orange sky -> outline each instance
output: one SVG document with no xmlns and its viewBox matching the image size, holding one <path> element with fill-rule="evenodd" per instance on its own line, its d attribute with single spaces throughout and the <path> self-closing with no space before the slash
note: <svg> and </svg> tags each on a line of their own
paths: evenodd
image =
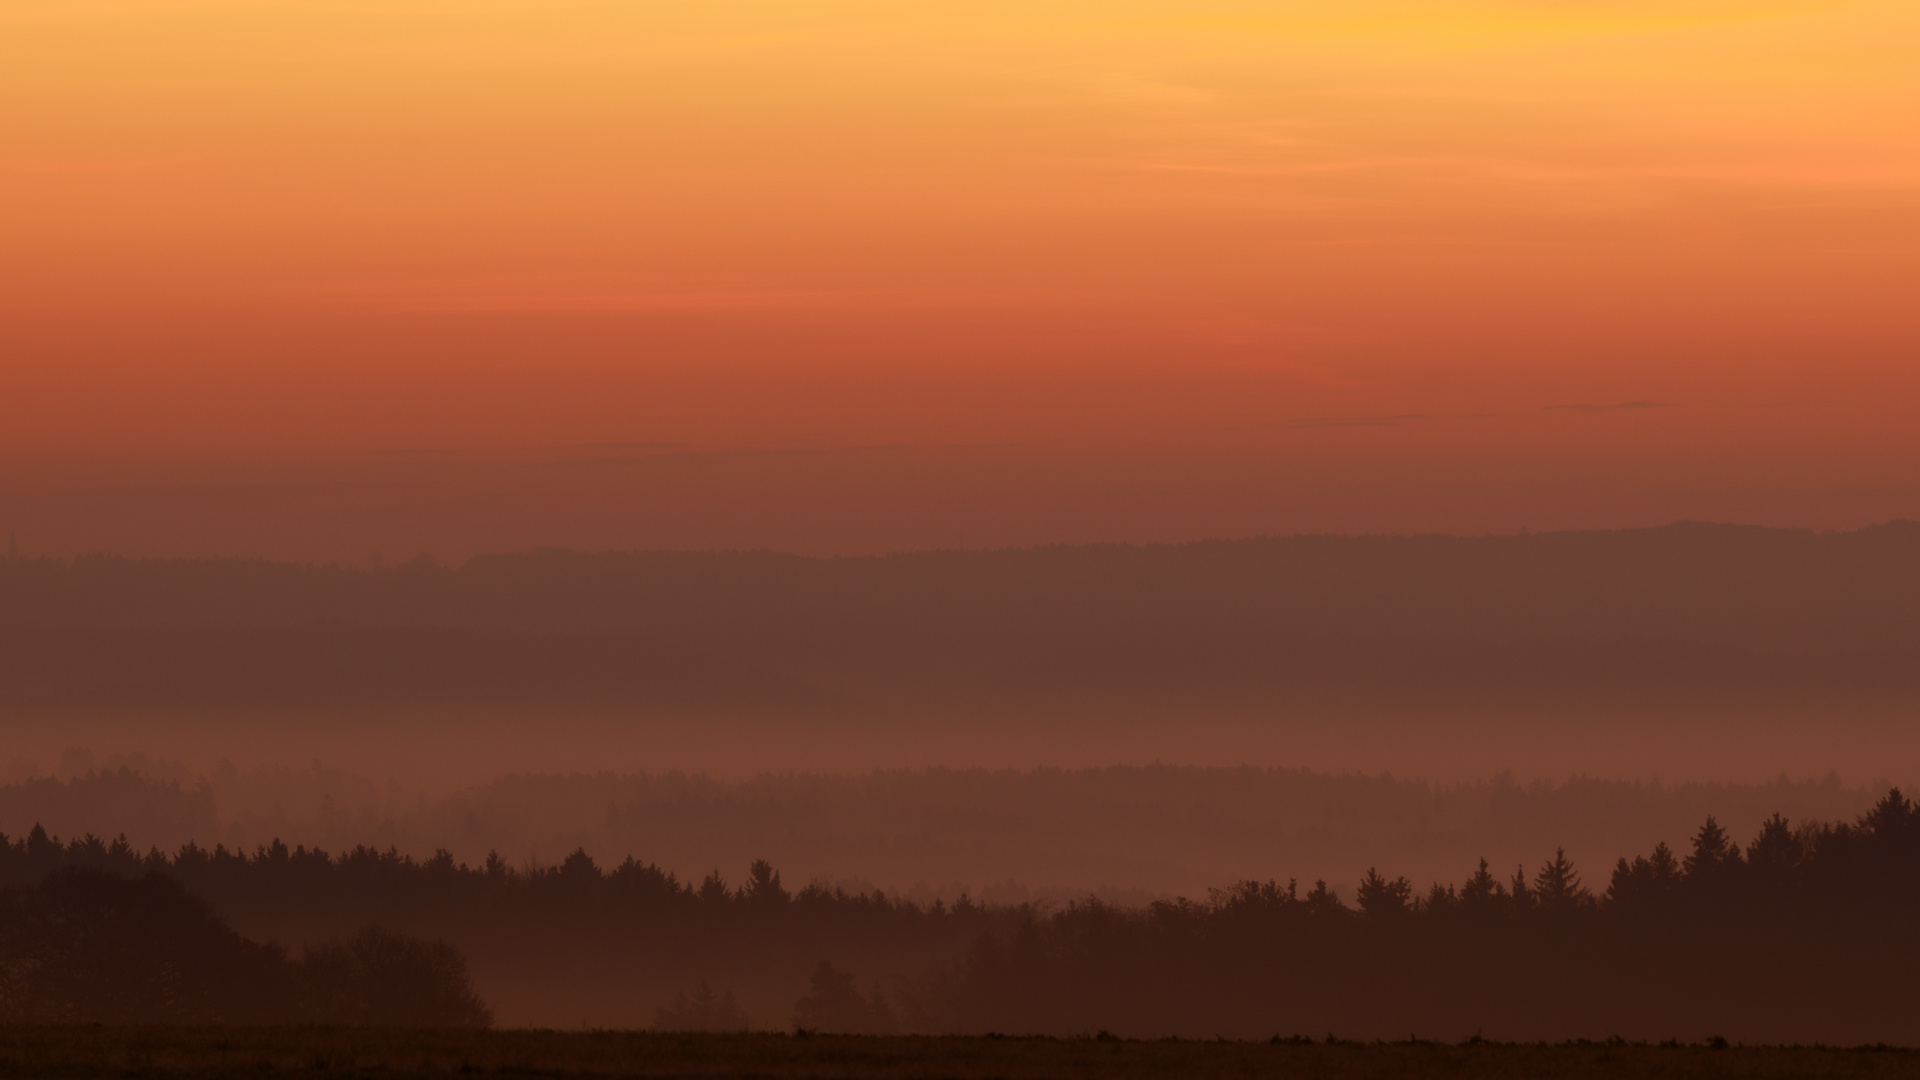
<svg viewBox="0 0 1920 1080">
<path fill-rule="evenodd" d="M 27 552 L 233 553 L 328 559 L 527 547 L 767 545 L 810 552 L 1330 529 L 1488 531 L 1648 524 L 1686 517 L 1828 527 L 1920 513 L 1920 78 L 1920 10 L 1910 3 L 1670 2 L 811 2 L 491 0 L 10 0 L 0 11 L 0 518 Z"/>
</svg>

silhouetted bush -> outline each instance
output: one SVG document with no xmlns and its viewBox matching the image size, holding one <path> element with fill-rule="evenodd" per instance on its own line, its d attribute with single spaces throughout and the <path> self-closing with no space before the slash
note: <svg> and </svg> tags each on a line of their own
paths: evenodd
<svg viewBox="0 0 1920 1080">
<path fill-rule="evenodd" d="M 131 879 L 95 870 L 72 868 L 55 871 L 37 885 L 0 891 L 0 1018 L 12 1023 L 229 1024 L 284 1022 L 296 1017 L 297 987 L 293 972 L 279 948 L 250 942 L 232 930 L 203 901 L 166 876 L 151 873 Z"/>
<path fill-rule="evenodd" d="M 95 869 L 69 867 L 52 871 L 37 884 L 0 890 L 0 1022 L 180 1025 L 315 1022 L 387 1026 L 486 1027 L 492 1016 L 472 993 L 463 958 L 444 942 L 427 943 L 370 927 L 348 939 L 308 949 L 301 963 L 291 963 L 280 946 L 249 941 L 230 928 L 207 901 L 188 892 L 178 881 L 155 871 L 131 878 Z"/>
<path fill-rule="evenodd" d="M 306 949 L 299 966 L 305 1018 L 316 1022 L 354 1025 L 477 1029 L 491 1026 L 492 1014 L 472 992 L 465 959 L 445 941 L 425 942 L 370 926 L 349 937 Z"/>
</svg>

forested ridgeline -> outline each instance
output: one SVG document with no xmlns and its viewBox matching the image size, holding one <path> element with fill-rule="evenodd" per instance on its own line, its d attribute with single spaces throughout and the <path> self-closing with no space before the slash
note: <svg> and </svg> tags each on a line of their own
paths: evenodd
<svg viewBox="0 0 1920 1080">
<path fill-rule="evenodd" d="M 737 887 L 715 872 L 692 881 L 631 858 L 604 869 L 582 850 L 546 867 L 512 866 L 496 855 L 472 866 L 443 853 L 426 860 L 363 846 L 338 854 L 275 843 L 250 853 L 189 843 L 171 854 L 87 836 L 62 842 L 39 829 L 0 845 L 0 883 L 29 883 L 68 867 L 124 875 L 161 875 L 181 883 L 253 938 L 293 943 L 326 941 L 370 924 L 452 943 L 471 960 L 477 991 L 507 1024 L 647 1026 L 674 995 L 708 981 L 739 992 L 758 1024 L 785 1027 L 795 1000 L 822 958 L 832 958 L 872 978 L 899 982 L 960 955 L 967 944 L 1018 918 L 1019 909 L 962 903 L 921 906 L 885 896 L 812 886 L 790 891 L 767 863 L 757 862 Z"/>
<path fill-rule="evenodd" d="M 1773 811 L 1795 820 L 1851 820 L 1887 790 L 1826 780 L 1736 784 L 1633 782 L 1584 777 L 1521 782 L 1505 775 L 1460 784 L 1290 768 L 1150 765 L 1076 769 L 908 769 L 836 774 L 774 774 L 731 780 L 677 773 L 509 774 L 432 799 L 340 769 L 220 766 L 201 774 L 163 762 L 70 750 L 62 774 L 0 785 L 0 830 L 22 836 L 37 823 L 62 836 L 127 834 L 135 847 L 174 850 L 190 841 L 252 851 L 273 841 L 336 852 L 366 845 L 426 858 L 441 847 L 476 865 L 495 849 L 516 865 L 529 857 L 554 864 L 579 847 L 598 853 L 638 852 L 685 877 L 766 858 L 794 881 L 835 880 L 867 893 L 876 885 L 925 902 L 965 892 L 1000 904 L 1089 895 L 1137 905 L 1160 895 L 1195 894 L 1248 866 L 1279 866 L 1305 880 L 1353 881 L 1370 865 L 1394 867 L 1416 881 L 1451 879 L 1482 855 L 1501 866 L 1562 846 L 1582 864 L 1608 862 L 1619 853 L 1683 840 L 1708 813 L 1750 829 Z"/>
<path fill-rule="evenodd" d="M 1901 523 L 1841 534 L 1706 525 L 1513 537 L 1287 537 L 1155 546 L 1101 545 L 823 560 L 758 552 L 535 553 L 478 558 L 456 569 L 421 562 L 380 570 L 227 560 L 16 560 L 0 564 L 0 706 L 37 709 L 562 702 L 722 710 L 878 707 L 903 701 L 1100 703 L 1283 704 L 1290 708 L 1487 707 L 1489 687 L 1523 702 L 1734 701 L 1771 707 L 1783 700 L 1911 702 L 1920 691 L 1920 525 Z"/>
<path fill-rule="evenodd" d="M 1253 1033 L 1261 1028 L 1319 1035 L 1536 1038 L 1703 1038 L 1716 1033 L 1750 1042 L 1920 1042 L 1920 812 L 1896 790 L 1856 823 L 1794 827 L 1775 816 L 1743 850 L 1710 818 L 1683 857 L 1665 847 L 1617 864 L 1597 892 L 1561 853 L 1532 873 L 1497 874 L 1484 864 L 1461 885 L 1418 890 L 1407 879 L 1368 874 L 1349 909 L 1324 890 L 1248 881 L 1198 902 L 1178 901 L 1129 912 L 1092 904 L 1024 921 L 1015 933 L 977 943 L 963 963 L 927 985 L 927 1010 L 966 1030 L 1083 1030 Z"/>
<path fill-rule="evenodd" d="M 542 994 L 563 983 L 582 997 L 625 999 L 632 1022 L 781 1026 L 1059 1034 L 1108 1030 L 1128 1035 L 1422 1037 L 1699 1039 L 1715 1034 L 1750 1042 L 1920 1043 L 1920 812 L 1896 790 L 1851 823 L 1793 825 L 1776 815 L 1743 847 L 1710 818 L 1682 855 L 1663 847 L 1616 864 L 1604 886 L 1589 886 L 1563 853 L 1533 870 L 1502 874 L 1483 864 L 1463 882 L 1420 889 L 1404 878 L 1368 873 L 1345 904 L 1327 885 L 1249 881 L 1194 899 L 1124 909 L 1091 901 L 1060 908 L 921 905 L 815 887 L 790 892 L 765 862 L 732 888 L 717 874 L 689 882 L 632 859 L 605 871 L 582 850 L 550 869 L 514 868 L 495 858 L 479 866 L 359 849 L 337 857 L 277 844 L 249 854 L 190 846 L 169 856 L 87 838 L 61 843 L 41 832 L 0 847 L 0 875 L 23 882 L 76 866 L 173 878 L 261 936 L 301 941 L 361 922 L 438 933 L 473 956 L 490 1003 L 521 978 Z M 685 993 L 704 982 L 719 989 L 702 1000 Z"/>
</svg>

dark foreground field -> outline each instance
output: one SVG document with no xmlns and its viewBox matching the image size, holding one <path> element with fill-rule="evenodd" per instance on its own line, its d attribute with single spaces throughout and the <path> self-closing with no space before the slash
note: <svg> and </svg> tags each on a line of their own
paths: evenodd
<svg viewBox="0 0 1920 1080">
<path fill-rule="evenodd" d="M 1125 1041 L 1092 1038 L 892 1037 L 524 1031 L 438 1032 L 328 1028 L 258 1029 L 133 1029 L 81 1026 L 0 1029 L 0 1077 L 355 1075 L 396 1077 L 489 1074 L 512 1076 L 1050 1077 L 1911 1077 L 1920 1074 L 1920 1053 L 1905 1049 L 1769 1048 L 1583 1043 L 1553 1045 L 1311 1042 Z"/>
</svg>

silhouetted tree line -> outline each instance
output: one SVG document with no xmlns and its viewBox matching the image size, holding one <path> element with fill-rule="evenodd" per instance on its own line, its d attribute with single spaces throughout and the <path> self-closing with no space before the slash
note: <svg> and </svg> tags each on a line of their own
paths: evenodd
<svg viewBox="0 0 1920 1080">
<path fill-rule="evenodd" d="M 315 1023 L 397 1026 L 486 1027 L 492 1016 L 471 990 L 463 957 L 443 942 L 425 942 L 370 926 L 347 938 L 308 948 L 294 960 L 278 944 L 252 942 L 230 928 L 209 903 L 161 872 L 129 877 L 94 869 L 66 866 L 33 883 L 0 889 L 0 1023 L 224 1024 Z"/>
<path fill-rule="evenodd" d="M 340 857 L 273 844 L 250 854 L 187 846 L 171 857 L 87 838 L 62 845 L 40 831 L 0 846 L 0 881 L 90 867 L 182 883 L 255 926 L 296 915 L 440 927 L 461 946 L 561 960 L 588 983 L 686 987 L 716 971 L 771 973 L 772 984 L 806 988 L 791 1013 L 796 1026 L 825 1030 L 1254 1035 L 1593 1037 L 1920 1042 L 1920 810 L 1895 789 L 1855 822 L 1792 825 L 1775 815 L 1743 846 L 1710 817 L 1683 854 L 1665 847 L 1617 863 L 1603 888 L 1588 884 L 1563 851 L 1535 869 L 1498 874 L 1484 862 L 1462 883 L 1422 889 L 1370 870 L 1346 903 L 1328 885 L 1246 881 L 1207 896 L 1126 909 L 1089 901 L 1058 910 L 908 903 L 814 886 L 791 892 L 764 861 L 736 888 L 715 873 L 695 883 L 631 859 L 606 872 L 580 850 L 556 867 L 514 869 L 495 856 L 475 868 L 443 854 L 423 862 L 361 847 Z M 656 1013 L 657 1027 L 742 1026 L 745 1010 L 706 989 Z M 316 973 L 328 964 L 323 949 L 302 962 Z"/>
<path fill-rule="evenodd" d="M 1135 1033 L 1338 1034 L 1364 1037 L 1610 1035 L 1655 1038 L 1723 1033 L 1753 1040 L 1915 1041 L 1920 1035 L 1920 812 L 1895 789 L 1855 823 L 1792 825 L 1775 815 L 1743 849 L 1710 817 L 1681 857 L 1663 844 L 1648 855 L 1619 860 L 1602 892 L 1593 890 L 1562 852 L 1530 874 L 1497 875 L 1484 861 L 1463 884 L 1417 891 L 1410 881 L 1367 872 L 1348 907 L 1321 882 L 1303 893 L 1294 883 L 1246 881 L 1200 901 L 1178 900 L 1131 912 L 1092 902 L 1047 915 L 1027 911 L 1014 932 L 977 941 L 966 958 L 909 994 L 912 1022 L 965 1031 L 1064 1032 L 1102 1028 Z"/>
<path fill-rule="evenodd" d="M 1826 780 L 1759 784 L 1643 783 L 1575 776 L 1561 782 L 1516 782 L 1510 774 L 1461 784 L 1271 767 L 1116 766 L 1093 769 L 888 769 L 853 775 L 783 774 L 728 781 L 684 773 L 508 775 L 454 794 L 441 802 L 395 806 L 381 785 L 339 770 L 217 767 L 203 780 L 135 756 L 94 771 L 92 755 L 69 751 L 68 779 L 39 778 L 0 786 L 0 828 L 41 824 L 65 836 L 126 830 L 172 850 L 191 839 L 253 848 L 274 838 L 337 850 L 375 834 L 407 851 L 467 850 L 644 852 L 663 864 L 745 866 L 777 837 L 778 861 L 856 867 L 866 877 L 895 881 L 1003 881 L 1055 886 L 1074 881 L 1118 886 L 1102 899 L 1143 904 L 1196 866 L 1280 865 L 1310 880 L 1322 867 L 1349 865 L 1360 847 L 1418 880 L 1449 876 L 1484 852 L 1549 852 L 1560 839 L 1585 851 L 1629 848 L 1632 837 L 1681 835 L 1714 810 L 1725 820 L 1757 821 L 1776 809 L 1797 820 L 1851 818 L 1882 792 Z M 1029 889 L 1001 886 L 986 894 L 1008 904 L 1036 898 Z"/>
<path fill-rule="evenodd" d="M 555 865 L 514 867 L 494 852 L 478 866 L 456 861 L 445 849 L 426 860 L 362 845 L 341 854 L 273 842 L 251 853 L 187 843 L 170 856 L 156 848 L 139 853 L 122 837 L 110 842 L 89 834 L 63 843 L 38 826 L 17 841 L 0 834 L 0 885 L 33 882 L 54 871 L 75 866 L 130 876 L 153 872 L 174 878 L 226 911 L 247 913 L 252 923 L 260 913 L 300 911 L 363 922 L 365 916 L 394 915 L 385 922 L 495 920 L 524 917 L 525 925 L 564 934 L 587 927 L 597 935 L 609 922 L 639 927 L 683 923 L 675 932 L 705 923 L 742 934 L 759 925 L 784 930 L 857 927 L 868 933 L 891 927 L 912 932 L 933 924 L 954 924 L 968 935 L 1009 914 L 968 900 L 924 906 L 893 899 L 879 889 L 866 894 L 815 884 L 791 891 L 768 861 L 753 862 L 744 881 L 731 886 L 717 869 L 696 882 L 631 857 L 607 871 L 580 848 Z"/>
<path fill-rule="evenodd" d="M 600 1008 L 608 1023 L 643 1024 L 663 1002 L 703 980 L 757 994 L 759 1013 L 781 1027 L 798 990 L 823 955 L 874 976 L 897 980 L 959 955 L 969 941 L 1014 917 L 1014 911 L 967 901 L 921 907 L 876 891 L 861 893 L 814 885 L 790 890 L 770 864 L 758 860 L 737 884 L 714 872 L 692 881 L 632 858 L 605 869 L 581 849 L 553 866 L 512 866 L 496 854 L 473 866 L 443 851 L 425 860 L 363 846 L 338 854 L 275 842 L 248 852 L 186 844 L 173 853 L 134 850 L 125 840 L 83 836 L 63 843 L 38 826 L 18 841 L 0 836 L 0 885 L 34 881 L 64 867 L 84 867 L 128 876 L 155 873 L 177 880 L 237 923 L 280 940 L 317 940 L 350 933 L 367 923 L 453 942 L 469 957 L 541 985 L 542 1000 L 564 997 L 575 1018 Z M 694 1022 L 716 1015 L 688 1000 Z"/>
</svg>

